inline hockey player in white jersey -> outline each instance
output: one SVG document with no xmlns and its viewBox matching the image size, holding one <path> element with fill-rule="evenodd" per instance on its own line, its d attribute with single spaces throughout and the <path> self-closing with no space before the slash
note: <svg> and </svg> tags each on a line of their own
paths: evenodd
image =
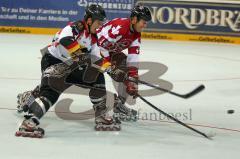
<svg viewBox="0 0 240 159">
<path fill-rule="evenodd" d="M 116 124 L 115 124 L 112 118 L 106 115 L 107 110 L 106 103 L 106 93 L 105 82 L 103 73 L 98 73 L 94 81 L 86 81 L 84 76 L 87 69 L 86 63 L 88 58 L 88 53 L 94 50 L 97 46 L 96 29 L 101 26 L 106 16 L 104 11 L 100 5 L 91 5 L 86 8 L 86 12 L 83 21 L 77 21 L 70 24 L 57 33 L 52 43 L 44 52 L 41 62 L 42 75 L 41 84 L 33 91 L 26 92 L 21 95 L 19 95 L 18 100 L 19 105 L 18 110 L 21 111 L 25 111 L 24 119 L 15 135 L 17 136 L 34 137 L 40 138 L 44 136 L 44 131 L 40 126 L 40 120 L 49 109 L 58 99 L 61 93 L 72 85 L 80 86 L 86 88 L 90 88 L 89 96 L 95 111 L 95 121 L 97 130 L 118 130 L 121 128 Z M 113 73 L 117 69 L 113 69 L 112 72 L 113 77 L 117 78 L 118 73 Z"/>
<path fill-rule="evenodd" d="M 141 33 L 143 29 L 147 26 L 147 22 L 151 20 L 151 15 L 150 10 L 146 7 L 137 5 L 133 8 L 131 12 L 130 18 L 117 18 L 106 23 L 101 27 L 97 30 L 98 42 L 99 47 L 101 52 L 100 52 L 103 59 L 102 66 L 107 68 L 113 65 L 117 68 L 124 69 L 127 73 L 128 77 L 134 78 L 138 79 L 138 66 L 140 49 L 141 37 Z M 138 90 L 138 85 L 135 83 L 127 81 L 119 83 L 118 90 L 118 96 L 115 94 L 114 114 L 117 120 L 117 121 L 126 120 L 137 120 L 137 111 L 129 108 L 125 106 L 125 102 L 127 97 L 127 93 L 132 96 L 136 97 Z M 128 55 L 126 56 L 122 51 L 128 48 Z"/>
</svg>

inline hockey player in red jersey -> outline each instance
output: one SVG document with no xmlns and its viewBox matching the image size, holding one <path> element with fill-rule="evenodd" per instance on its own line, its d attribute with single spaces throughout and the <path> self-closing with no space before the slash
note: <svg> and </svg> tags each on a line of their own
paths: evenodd
<svg viewBox="0 0 240 159">
<path fill-rule="evenodd" d="M 115 67 L 123 70 L 126 72 L 128 72 L 126 76 L 138 79 L 138 66 L 140 50 L 141 37 L 141 33 L 143 29 L 147 26 L 147 22 L 151 20 L 151 13 L 147 7 L 138 5 L 133 8 L 131 12 L 130 18 L 117 18 L 110 21 L 106 23 L 101 27 L 97 30 L 98 44 L 100 49 L 100 53 L 103 58 L 101 65 L 101 69 L 104 70 Z M 115 118 L 120 122 L 122 120 L 137 120 L 137 111 L 124 106 L 127 98 L 127 93 L 131 96 L 135 97 L 138 92 L 138 84 L 131 82 L 125 81 L 120 83 L 119 82 L 118 91 L 117 89 L 118 95 L 115 95 L 114 114 Z M 122 51 L 126 49 L 129 51 L 127 57 Z"/>
</svg>

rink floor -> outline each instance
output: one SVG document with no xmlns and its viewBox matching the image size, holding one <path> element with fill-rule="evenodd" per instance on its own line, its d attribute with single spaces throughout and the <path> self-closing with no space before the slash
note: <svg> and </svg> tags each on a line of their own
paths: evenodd
<svg viewBox="0 0 240 159">
<path fill-rule="evenodd" d="M 45 158 L 54 159 L 109 159 L 135 159 L 139 158 L 144 159 L 174 159 L 178 158 L 191 159 L 214 159 L 239 158 L 240 134 L 240 46 L 234 45 L 200 43 L 159 41 L 143 40 L 141 51 L 142 49 L 141 61 L 152 63 L 153 62 L 166 67 L 155 68 L 155 71 L 165 72 L 159 79 L 171 82 L 173 86 L 172 90 L 184 94 L 200 84 L 206 85 L 206 90 L 191 99 L 186 100 L 178 98 L 168 94 L 149 96 L 146 98 L 161 109 L 178 117 L 180 120 L 189 124 L 195 128 L 206 133 L 217 133 L 213 140 L 208 140 L 197 134 L 179 125 L 168 120 L 159 114 L 147 105 L 138 99 L 135 107 L 131 106 L 139 111 L 139 121 L 135 123 L 122 123 L 122 131 L 118 132 L 96 132 L 92 129 L 94 125 L 91 113 L 91 103 L 86 95 L 80 95 L 76 93 L 64 93 L 60 98 L 56 106 L 51 108 L 50 112 L 44 117 L 41 123 L 46 132 L 46 136 L 42 139 L 20 138 L 15 137 L 14 134 L 22 117 L 16 113 L 16 98 L 17 94 L 27 90 L 33 89 L 40 81 L 40 63 L 41 55 L 39 50 L 51 41 L 51 36 L 4 34 L 0 34 L 0 103 L 0 123 L 1 127 L 0 132 L 0 158 L 3 159 L 31 159 Z M 71 112 L 61 106 L 62 102 L 72 102 L 70 108 Z M 109 91 L 114 92 L 111 80 L 107 77 L 107 86 Z M 87 93 L 87 90 L 79 90 L 75 87 L 73 90 Z M 231 109 L 235 110 L 235 113 L 231 114 L 226 113 Z M 150 82 L 155 79 L 144 78 Z M 148 70 L 146 68 L 140 72 L 144 73 Z M 148 87 L 141 86 L 141 90 Z M 60 110 L 60 114 L 55 112 Z M 86 113 L 79 114 L 81 111 Z M 81 120 L 86 118 L 89 120 Z"/>
</svg>

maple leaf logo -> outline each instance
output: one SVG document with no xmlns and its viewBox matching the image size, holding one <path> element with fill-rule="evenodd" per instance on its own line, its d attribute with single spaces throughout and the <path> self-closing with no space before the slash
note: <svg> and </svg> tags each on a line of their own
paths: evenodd
<svg viewBox="0 0 240 159">
<path fill-rule="evenodd" d="M 112 27 L 112 34 L 114 35 L 119 34 L 119 29 L 120 31 L 121 26 L 118 25 L 117 27 Z"/>
</svg>

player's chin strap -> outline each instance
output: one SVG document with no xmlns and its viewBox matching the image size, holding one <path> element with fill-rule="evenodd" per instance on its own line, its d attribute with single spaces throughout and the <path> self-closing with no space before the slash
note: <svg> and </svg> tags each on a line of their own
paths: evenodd
<svg viewBox="0 0 240 159">
<path fill-rule="evenodd" d="M 182 98 L 187 99 L 199 93 L 205 89 L 205 86 L 203 85 L 202 84 L 197 87 L 190 92 L 185 94 L 181 94 L 174 92 L 171 91 L 160 87 L 141 80 L 130 77 L 129 76 L 126 80 L 130 81 L 131 82 L 144 84 L 144 85 L 154 88 L 158 90 L 163 91 L 178 97 Z"/>
<path fill-rule="evenodd" d="M 209 135 L 208 135 L 196 129 L 195 129 L 192 127 L 182 122 L 168 114 L 155 106 L 143 97 L 141 95 L 137 94 L 137 98 L 138 97 L 144 102 L 150 106 L 157 111 L 161 113 L 170 119 L 187 128 L 199 134 L 208 139 L 213 139 L 210 137 L 214 137 Z"/>
<path fill-rule="evenodd" d="M 134 27 L 134 24 L 132 24 L 130 28 L 130 32 L 132 33 L 137 32 Z"/>
</svg>

